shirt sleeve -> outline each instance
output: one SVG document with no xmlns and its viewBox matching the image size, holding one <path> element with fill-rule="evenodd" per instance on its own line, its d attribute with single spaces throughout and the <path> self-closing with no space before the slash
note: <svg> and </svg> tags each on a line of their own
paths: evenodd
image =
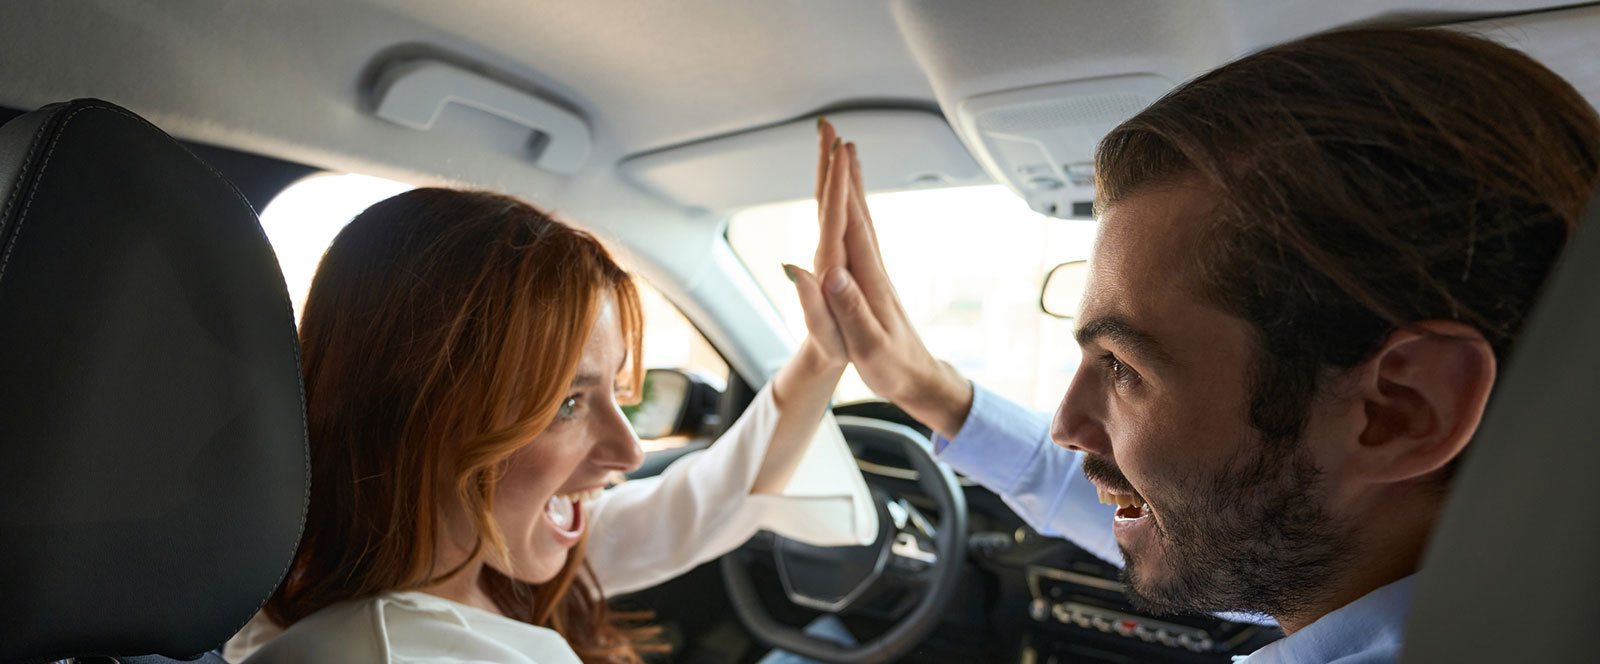
<svg viewBox="0 0 1600 664">
<path fill-rule="evenodd" d="M 225 643 L 222 655 L 226 662 L 241 662 L 285 630 L 269 619 L 263 611 L 258 611 L 246 624 L 245 626 Z"/>
<path fill-rule="evenodd" d="M 1113 507 L 1099 503 L 1097 491 L 1081 471 L 1082 454 L 1054 444 L 1049 435 L 1050 417 L 1031 411 L 973 383 L 973 404 L 960 431 L 953 440 L 934 434 L 935 455 L 952 468 L 998 494 L 1025 522 L 1040 534 L 1066 538 L 1100 558 L 1120 566 L 1123 562 L 1112 531 Z"/>
<path fill-rule="evenodd" d="M 655 477 L 628 481 L 605 491 L 591 507 L 587 555 L 603 591 L 610 596 L 652 587 L 732 550 L 763 529 L 818 546 L 869 544 L 878 531 L 876 508 L 832 414 L 825 414 L 793 477 L 780 494 L 750 494 L 780 415 L 769 386 L 760 391 L 742 416 L 707 449 L 684 455 Z"/>
</svg>

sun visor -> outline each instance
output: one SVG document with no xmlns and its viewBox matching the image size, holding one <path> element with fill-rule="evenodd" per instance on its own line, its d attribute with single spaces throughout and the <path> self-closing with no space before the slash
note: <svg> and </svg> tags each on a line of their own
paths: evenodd
<svg viewBox="0 0 1600 664">
<path fill-rule="evenodd" d="M 627 159 L 619 167 L 624 176 L 651 191 L 687 207 L 709 210 L 730 210 L 759 204 L 811 198 L 815 193 L 817 134 L 815 118 L 808 118 L 662 150 Z M 843 137 L 859 145 L 864 184 L 872 192 L 983 183 L 990 181 L 941 115 L 925 110 L 883 110 L 834 111 L 826 116 Z"/>
<path fill-rule="evenodd" d="M 985 170 L 1024 197 L 1032 209 L 1043 214 L 1060 217 L 1091 217 L 1094 194 L 1093 154 L 1100 140 L 1119 124 L 1139 112 L 1173 87 L 1168 79 L 1155 74 L 1134 74 L 1057 83 L 987 94 L 967 99 L 956 106 L 955 118 L 963 134 L 969 138 Z"/>
</svg>

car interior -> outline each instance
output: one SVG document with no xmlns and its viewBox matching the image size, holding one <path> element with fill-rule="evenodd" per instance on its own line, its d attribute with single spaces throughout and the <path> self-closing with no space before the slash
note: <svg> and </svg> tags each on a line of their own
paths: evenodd
<svg viewBox="0 0 1600 664">
<path fill-rule="evenodd" d="M 651 477 L 679 456 L 712 443 L 794 350 L 803 328 L 778 262 L 808 260 L 806 202 L 814 187 L 815 118 L 825 114 L 860 150 L 874 206 L 907 208 L 902 254 L 884 223 L 885 261 L 935 273 L 967 250 L 1017 264 L 1014 280 L 947 284 L 923 335 L 968 374 L 1017 385 L 1020 402 L 1049 409 L 1077 364 L 1066 303 L 1086 256 L 1072 238 L 1093 236 L 1094 145 L 1106 132 L 1182 81 L 1265 46 L 1330 28 L 1371 24 L 1444 27 L 1483 34 L 1530 53 L 1600 105 L 1600 3 L 1503 0 L 968 2 L 957 0 L 590 2 L 367 0 L 25 0 L 0 6 L 0 432 L 0 662 L 223 660 L 219 650 L 276 588 L 299 536 L 309 478 L 295 321 L 299 284 L 272 210 L 298 187 L 349 173 L 393 186 L 313 231 L 308 266 L 351 213 L 408 186 L 466 186 L 513 194 L 603 237 L 659 299 L 649 324 L 676 322 L 647 378 L 658 400 L 632 416 L 652 451 L 634 477 Z M 614 607 L 651 610 L 673 648 L 660 662 L 751 663 L 775 647 L 825 662 L 1226 662 L 1283 636 L 1274 625 L 1246 616 L 1151 616 L 1129 605 L 1115 567 L 1068 541 L 1035 533 L 994 493 L 933 459 L 928 428 L 880 398 L 842 386 L 834 412 L 879 508 L 879 539 L 864 547 L 815 547 L 762 532 L 738 550 L 654 588 L 611 599 Z M 1585 628 L 1600 617 L 1600 522 L 1581 506 L 1600 503 L 1600 424 L 1586 414 L 1600 393 L 1599 206 L 1591 205 L 1586 227 L 1556 272 L 1507 371 L 1431 545 L 1406 629 L 1406 662 L 1593 661 L 1597 652 Z M 799 629 L 820 614 L 837 614 L 860 645 L 819 640 Z M 1001 212 L 921 218 L 965 194 Z M 1020 356 L 1016 377 L 995 356 L 952 350 L 965 345 Z M 1026 343 L 988 337 L 1005 327 L 1026 328 Z M 912 308 L 922 292 L 895 279 Z"/>
</svg>

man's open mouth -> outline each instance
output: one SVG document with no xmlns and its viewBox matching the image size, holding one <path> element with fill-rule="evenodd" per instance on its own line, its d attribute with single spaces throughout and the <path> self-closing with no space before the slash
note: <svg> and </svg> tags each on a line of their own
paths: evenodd
<svg viewBox="0 0 1600 664">
<path fill-rule="evenodd" d="M 1100 503 L 1117 506 L 1115 517 L 1118 521 L 1136 520 L 1150 515 L 1151 511 L 1143 499 L 1133 494 L 1114 492 L 1102 488 L 1098 490 Z"/>
</svg>

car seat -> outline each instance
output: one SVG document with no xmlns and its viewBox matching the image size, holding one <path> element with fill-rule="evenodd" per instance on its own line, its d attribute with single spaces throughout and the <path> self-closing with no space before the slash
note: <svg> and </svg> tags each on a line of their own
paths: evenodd
<svg viewBox="0 0 1600 664">
<path fill-rule="evenodd" d="M 1494 394 L 1485 421 L 1472 444 L 1426 554 L 1407 623 L 1402 662 L 1600 662 L 1600 648 L 1592 631 L 1600 622 L 1600 496 L 1600 320 L 1600 194 L 1595 195 L 1579 231 L 1546 286 Z"/>
<path fill-rule="evenodd" d="M 230 183 L 160 130 L 129 111 L 100 100 L 80 100 L 43 107 L 0 126 L 0 663 L 111 658 L 127 663 L 167 662 L 169 657 L 222 661 L 212 652 L 252 616 L 283 577 L 302 528 L 310 479 L 298 347 L 291 308 L 277 262 L 251 207 Z"/>
</svg>

